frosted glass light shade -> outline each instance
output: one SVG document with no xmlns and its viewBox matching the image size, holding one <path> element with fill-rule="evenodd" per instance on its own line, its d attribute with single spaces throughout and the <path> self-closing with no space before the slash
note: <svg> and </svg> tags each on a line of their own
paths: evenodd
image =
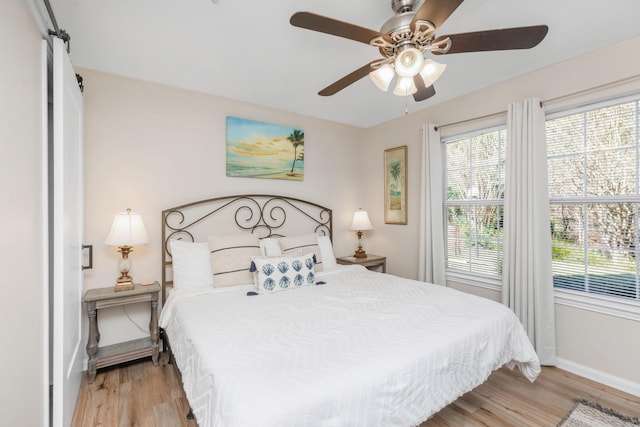
<svg viewBox="0 0 640 427">
<path fill-rule="evenodd" d="M 413 77 L 400 77 L 397 83 L 393 93 L 398 96 L 405 96 L 412 95 L 417 92 L 417 88 L 414 82 Z"/>
<path fill-rule="evenodd" d="M 387 91 L 392 80 L 395 74 L 393 67 L 389 64 L 385 64 L 369 74 L 369 77 L 378 88 L 383 91 Z"/>
<path fill-rule="evenodd" d="M 396 58 L 394 64 L 397 74 L 401 77 L 412 77 L 419 73 L 423 66 L 424 60 L 423 54 L 417 48 L 408 48 L 400 53 Z"/>
<path fill-rule="evenodd" d="M 104 243 L 110 246 L 132 246 L 141 244 L 145 244 L 149 242 L 149 237 L 140 214 L 129 209 L 127 211 L 116 214 L 110 231 Z"/>
<path fill-rule="evenodd" d="M 360 209 L 354 213 L 352 224 L 349 230 L 361 231 L 368 230 L 372 230 L 373 228 L 368 216 L 367 212 Z"/>
<path fill-rule="evenodd" d="M 423 80 L 426 88 L 432 85 L 441 77 L 447 66 L 446 64 L 442 64 L 430 59 L 426 59 L 422 68 L 420 71 L 420 74 Z"/>
</svg>

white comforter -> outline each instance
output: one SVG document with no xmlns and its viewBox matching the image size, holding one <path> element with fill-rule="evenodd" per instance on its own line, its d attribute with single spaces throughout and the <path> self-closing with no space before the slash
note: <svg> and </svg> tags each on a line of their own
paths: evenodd
<svg viewBox="0 0 640 427">
<path fill-rule="evenodd" d="M 168 335 L 176 362 L 181 371 L 184 389 L 200 427 L 221 426 L 408 426 L 417 425 L 464 393 L 484 382 L 492 371 L 507 363 L 516 364 L 527 378 L 533 382 L 540 370 L 538 359 L 520 323 L 509 309 L 498 303 L 447 288 L 373 272 L 360 268 L 348 268 L 320 275 L 325 284 L 265 295 L 246 296 L 247 289 L 174 292 L 165 305 L 160 320 Z"/>
</svg>

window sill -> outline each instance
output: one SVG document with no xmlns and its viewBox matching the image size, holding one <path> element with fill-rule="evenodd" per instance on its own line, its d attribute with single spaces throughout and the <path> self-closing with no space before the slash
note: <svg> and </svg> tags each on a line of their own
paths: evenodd
<svg viewBox="0 0 640 427">
<path fill-rule="evenodd" d="M 556 304 L 572 307 L 635 321 L 640 321 L 640 302 L 622 300 L 604 296 L 587 294 L 576 291 L 554 289 L 554 300 Z M 472 275 L 458 272 L 446 271 L 446 280 L 466 285 L 479 287 L 499 292 L 501 292 L 501 279 Z"/>
<path fill-rule="evenodd" d="M 626 319 L 636 321 L 640 321 L 640 303 L 633 301 L 622 301 L 619 299 L 603 296 L 586 294 L 578 291 L 562 290 L 554 289 L 554 295 L 556 304 L 577 308 Z"/>
<path fill-rule="evenodd" d="M 445 280 L 463 284 L 465 285 L 474 286 L 491 290 L 501 292 L 501 279 L 495 278 L 486 277 L 478 275 L 474 275 L 467 273 L 455 272 L 451 270 L 446 271 Z"/>
</svg>

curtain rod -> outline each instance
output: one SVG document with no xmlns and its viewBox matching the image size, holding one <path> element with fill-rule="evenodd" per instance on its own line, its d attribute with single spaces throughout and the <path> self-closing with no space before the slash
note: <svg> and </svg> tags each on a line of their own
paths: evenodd
<svg viewBox="0 0 640 427">
<path fill-rule="evenodd" d="M 507 113 L 507 110 L 501 111 L 485 115 L 459 121 L 449 123 L 444 125 L 434 126 L 434 129 L 437 131 L 443 128 L 449 127 L 461 124 L 475 122 L 473 121 L 478 121 L 491 118 L 496 118 L 503 115 Z"/>
<path fill-rule="evenodd" d="M 636 80 L 640 80 L 640 73 L 632 76 L 620 79 L 593 87 L 569 94 L 561 96 L 540 102 L 544 105 L 555 103 L 566 100 L 589 93 L 611 88 L 636 81 Z"/>
<path fill-rule="evenodd" d="M 640 74 L 628 77 L 579 91 L 540 102 L 540 106 L 544 107 L 545 105 L 573 98 L 589 93 L 614 87 L 624 84 L 632 82 L 636 80 L 640 80 Z M 436 130 L 457 125 L 486 119 L 499 117 L 507 113 L 507 110 L 503 110 L 497 112 L 469 119 L 454 122 L 442 125 L 435 126 L 435 130 Z"/>
</svg>

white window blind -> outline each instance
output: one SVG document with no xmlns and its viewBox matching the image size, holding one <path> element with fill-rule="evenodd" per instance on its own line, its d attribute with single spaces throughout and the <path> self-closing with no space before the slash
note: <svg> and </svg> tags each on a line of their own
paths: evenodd
<svg viewBox="0 0 640 427">
<path fill-rule="evenodd" d="M 500 278 L 502 269 L 502 251 L 504 182 L 506 147 L 506 127 L 486 129 L 477 132 L 443 140 L 443 144 L 446 169 L 444 183 L 444 216 L 446 223 L 446 269 L 451 272 L 460 272 L 493 278 Z"/>
<path fill-rule="evenodd" d="M 640 262 L 638 258 L 640 201 L 639 100 L 637 97 L 548 116 L 547 133 L 552 249 L 554 284 L 556 288 L 640 301 Z"/>
</svg>

